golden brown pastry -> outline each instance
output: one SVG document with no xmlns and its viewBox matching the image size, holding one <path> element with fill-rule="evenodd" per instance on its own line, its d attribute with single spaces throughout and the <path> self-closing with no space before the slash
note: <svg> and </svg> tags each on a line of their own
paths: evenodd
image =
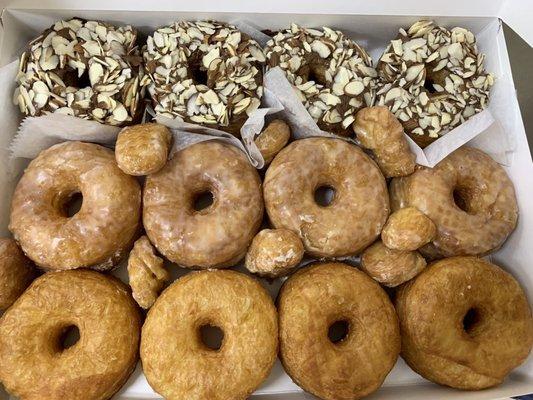
<svg viewBox="0 0 533 400">
<path fill-rule="evenodd" d="M 327 138 L 308 138 L 292 142 L 277 155 L 266 172 L 263 189 L 266 208 L 271 222 L 275 228 L 285 228 L 298 233 L 307 252 L 317 257 L 337 257 L 356 254 L 369 245 L 378 237 L 389 213 L 389 198 L 384 178 L 376 164 L 359 148 L 342 140 Z M 334 192 L 332 201 L 324 203 L 317 197 L 321 190 L 327 188 Z"/>
<path fill-rule="evenodd" d="M 127 174 L 137 176 L 147 175 L 158 171 L 166 164 L 172 140 L 172 136 L 168 128 L 163 125 L 155 123 L 146 123 L 127 127 L 121 130 L 117 138 L 115 149 L 115 154 L 117 163 L 120 169 Z"/>
<path fill-rule="evenodd" d="M 190 273 L 177 280 L 163 292 L 149 312 L 143 327 L 140 352 L 145 376 L 154 390 L 168 400 L 198 399 L 221 400 L 244 400 L 267 378 L 276 359 L 278 347 L 278 325 L 276 309 L 268 293 L 257 281 L 241 273 L 229 270 L 213 270 Z M 220 343 L 207 341 L 204 328 L 219 328 L 223 336 Z"/>
<path fill-rule="evenodd" d="M 52 270 L 61 270 L 88 267 L 100 270 L 107 270 L 111 268 L 127 254 L 138 232 L 140 223 L 141 203 L 141 191 L 138 183 L 134 178 L 123 173 L 117 166 L 113 152 L 99 145 L 80 142 L 63 142 L 41 152 L 29 165 L 17 186 L 13 195 L 9 228 L 27 256 L 43 269 Z M 67 210 L 69 204 L 76 195 L 82 195 L 82 206 L 76 214 L 69 216 Z"/>
<path fill-rule="evenodd" d="M 391 287 L 395 287 L 413 278 L 425 268 L 426 262 L 424 258 L 416 251 L 402 251 L 390 249 L 380 241 L 378 241 L 363 251 L 361 259 L 361 268 L 370 276 L 377 281 L 385 286 Z"/>
<path fill-rule="evenodd" d="M 357 113 L 353 128 L 359 141 L 363 147 L 372 151 L 381 170 L 386 177 L 390 177 L 405 176 L 411 174 L 414 170 L 416 165 L 415 160 L 415 156 L 410 149 L 401 124 L 395 116 L 391 113 L 387 107 L 379 106 L 364 108 Z"/>
<path fill-rule="evenodd" d="M 393 367 L 400 351 L 400 333 L 396 313 L 387 295 L 379 285 L 357 269 L 341 263 L 325 263 L 303 268 L 290 277 L 282 287 L 278 299 L 280 331 L 280 358 L 286 371 L 294 381 L 306 391 L 325 400 L 352 400 L 359 399 L 377 390 Z"/>
<path fill-rule="evenodd" d="M 407 207 L 415 207 L 433 221 L 437 228 L 437 234 L 433 241 L 419 249 L 426 257 L 437 258 L 459 255 L 484 255 L 499 248 L 515 228 L 518 216 L 518 209 L 513 185 L 503 168 L 482 151 L 469 147 L 462 147 L 449 155 L 433 168 L 419 168 L 412 176 L 393 179 L 390 188 L 391 203 L 393 211 Z"/>
<path fill-rule="evenodd" d="M 5 310 L 12 305 L 38 274 L 30 260 L 26 257 L 13 239 L 5 238 L 0 238 L 0 311 Z"/>
<path fill-rule="evenodd" d="M 268 125 L 255 140 L 255 144 L 262 155 L 266 164 L 269 164 L 277 153 L 286 146 L 290 138 L 291 134 L 289 126 L 282 120 L 277 119 L 270 122 Z"/>
<path fill-rule="evenodd" d="M 9 393 L 23 400 L 63 400 L 68 399 L 103 400 L 110 399 L 122 386 L 132 372 L 137 362 L 141 323 L 138 309 L 125 286 L 117 280 L 94 271 L 84 270 L 50 272 L 36 279 L 17 301 L 0 319 L 0 379 Z M 74 343 L 67 335 L 77 330 L 80 338 Z"/>
<path fill-rule="evenodd" d="M 413 251 L 425 245 L 434 239 L 436 234 L 436 226 L 431 220 L 417 209 L 413 207 L 406 207 L 393 212 L 389 217 L 382 231 L 381 236 L 384 245 L 391 249 L 403 251 Z"/>
<path fill-rule="evenodd" d="M 525 294 L 519 284 L 512 276 L 495 265 L 476 257 L 454 257 L 441 260 L 429 266 L 416 278 L 400 288 L 396 300 L 396 306 L 402 329 L 402 356 L 409 366 L 424 377 L 436 383 L 466 390 L 479 390 L 500 384 L 509 372 L 523 362 L 529 354 L 533 341 L 533 322 L 529 305 Z"/>
<path fill-rule="evenodd" d="M 243 258 L 250 243 L 261 224 L 263 215 L 263 203 L 260 178 L 243 153 L 235 147 L 214 141 L 208 141 L 195 144 L 177 153 L 160 172 L 147 177 L 144 190 L 143 220 L 147 235 L 162 255 L 181 266 L 200 269 L 230 267 Z M 212 196 L 212 204 L 201 203 L 207 196 Z"/>
<path fill-rule="evenodd" d="M 264 229 L 255 236 L 249 248 L 245 258 L 245 266 L 251 272 L 265 277 L 274 278 L 288 274 L 291 270 L 299 264 L 304 254 L 304 249 L 303 244 L 299 237 L 292 231 L 285 229 Z"/>
<path fill-rule="evenodd" d="M 132 289 L 132 295 L 136 302 L 144 309 L 149 309 L 154 303 L 162 289 L 165 283 L 169 278 L 169 272 L 163 267 L 164 260 L 156 255 L 154 249 L 147 236 L 143 236 L 136 241 L 132 250 L 130 253 L 127 267 L 128 271 L 129 283 Z"/>
</svg>

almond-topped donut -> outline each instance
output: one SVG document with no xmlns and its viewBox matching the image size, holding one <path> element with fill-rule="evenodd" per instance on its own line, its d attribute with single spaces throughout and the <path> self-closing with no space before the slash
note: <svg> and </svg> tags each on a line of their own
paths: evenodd
<svg viewBox="0 0 533 400">
<path fill-rule="evenodd" d="M 143 203 L 143 222 L 149 239 L 165 257 L 181 266 L 200 269 L 209 268 L 219 268 L 231 266 L 244 257 L 248 246 L 259 228 L 263 217 L 263 201 L 261 193 L 261 182 L 258 174 L 241 151 L 235 147 L 214 141 L 208 141 L 195 144 L 179 152 L 158 172 L 148 176 L 145 185 Z"/>
<path fill-rule="evenodd" d="M 101 270 L 111 269 L 128 252 L 139 230 L 141 207 L 141 190 L 136 180 L 119 169 L 112 151 L 96 144 L 77 142 L 64 142 L 41 152 L 29 165 L 17 186 L 13 195 L 9 228 L 27 256 L 43 269 L 52 270 L 61 270 L 88 267 Z M 73 198 L 82 195 L 82 205 L 78 212 L 70 217 L 67 209 Z"/>
<path fill-rule="evenodd" d="M 111 125 L 123 125 L 131 122 L 140 116 L 143 92 L 139 84 L 143 74 L 140 55 L 136 45 L 137 31 L 130 26 L 118 27 L 99 21 L 89 21 L 77 18 L 68 20 L 58 21 L 31 42 L 27 51 L 21 55 L 17 80 L 18 86 L 14 95 L 14 100 L 24 114 L 34 116 L 58 113 L 70 115 Z"/>
<path fill-rule="evenodd" d="M 423 20 L 413 24 L 407 31 L 401 28 L 398 37 L 391 42 L 380 59 L 377 68 L 380 80 L 376 101 L 377 105 L 387 105 L 402 123 L 407 134 L 423 148 L 476 113 L 480 112 L 488 105 L 490 88 L 494 81 L 493 75 L 484 71 L 484 54 L 478 52 L 474 34 L 467 29 L 456 27 L 450 30 L 436 25 L 433 21 Z"/>
<path fill-rule="evenodd" d="M 266 44 L 265 51 L 269 68 L 279 67 L 283 70 L 303 104 L 321 129 L 344 136 L 351 136 L 351 126 L 355 119 L 356 112 L 363 107 L 371 106 L 374 101 L 377 78 L 376 70 L 372 66 L 372 61 L 365 49 L 339 31 L 326 27 L 319 29 L 307 28 L 292 24 L 290 28 L 279 32 Z"/>
<path fill-rule="evenodd" d="M 375 163 L 358 147 L 339 139 L 323 138 L 308 138 L 295 141 L 283 149 L 273 160 L 266 173 L 264 183 L 264 195 L 267 212 L 274 227 L 292 230 L 300 236 L 308 253 L 318 257 L 337 257 L 357 254 L 375 240 L 379 235 L 389 213 L 389 199 L 384 177 Z M 333 199 L 321 198 L 321 193 L 333 192 Z"/>
<path fill-rule="evenodd" d="M 426 257 L 437 258 L 464 255 L 484 255 L 499 248 L 515 228 L 518 216 L 518 208 L 513 184 L 503 168 L 482 151 L 469 147 L 462 147 L 449 155 L 433 168 L 420 168 L 408 177 L 394 178 L 390 186 L 391 205 L 394 211 L 407 207 L 414 207 L 431 219 L 436 226 L 438 232 L 432 241 L 419 249 Z"/>
<path fill-rule="evenodd" d="M 263 91 L 262 78 L 265 57 L 259 44 L 234 26 L 219 21 L 179 21 L 158 29 L 149 37 L 143 53 L 147 71 L 143 84 L 147 85 L 156 113 L 171 118 L 179 118 L 189 122 L 200 124 L 220 129 L 240 137 L 240 129 L 250 113 L 259 107 Z"/>
</svg>

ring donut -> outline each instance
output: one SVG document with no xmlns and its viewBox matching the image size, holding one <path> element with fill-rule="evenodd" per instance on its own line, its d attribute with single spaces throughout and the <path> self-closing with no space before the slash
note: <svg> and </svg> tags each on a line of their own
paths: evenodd
<svg viewBox="0 0 533 400">
<path fill-rule="evenodd" d="M 190 122 L 216 128 L 240 136 L 240 129 L 250 114 L 259 107 L 263 91 L 262 82 L 265 57 L 259 44 L 234 26 L 219 21 L 179 21 L 158 29 L 148 39 L 143 53 L 147 71 L 144 82 L 148 87 L 156 113 L 172 119 L 177 118 Z"/>
<path fill-rule="evenodd" d="M 325 263 L 303 268 L 290 277 L 282 286 L 278 299 L 278 307 L 280 328 L 280 357 L 286 371 L 297 384 L 307 391 L 325 400 L 355 400 L 370 394 L 379 388 L 394 365 L 400 352 L 400 333 L 396 313 L 387 295 L 381 287 L 364 273 L 343 263 Z M 336 327 L 345 328 L 336 332 Z"/>
<path fill-rule="evenodd" d="M 135 179 L 122 172 L 117 166 L 113 152 L 99 145 L 79 142 L 64 142 L 41 152 L 29 165 L 17 186 L 13 195 L 9 228 L 27 256 L 43 269 L 52 270 L 61 270 L 85 267 L 101 270 L 109 270 L 128 252 L 139 230 L 141 206 L 141 193 L 139 185 Z M 66 207 L 76 194 L 81 194 L 83 200 L 80 210 L 69 218 Z"/>
<path fill-rule="evenodd" d="M 211 270 L 191 273 L 177 280 L 163 292 L 151 309 L 143 326 L 140 351 L 145 375 L 154 390 L 168 400 L 197 399 L 222 400 L 244 400 L 266 379 L 276 359 L 278 347 L 278 326 L 276 309 L 268 293 L 257 281 L 241 273 L 229 270 Z M 220 344 L 205 341 L 203 334 L 206 327 L 217 328 L 224 334 Z"/>
<path fill-rule="evenodd" d="M 135 367 L 138 357 L 141 321 L 137 307 L 124 285 L 116 279 L 88 270 L 50 272 L 36 279 L 15 303 L 0 319 L 0 379 L 9 393 L 24 400 L 61 400 L 66 399 L 102 400 L 108 399 L 121 388 Z M 73 344 L 66 342 L 65 335 L 75 327 L 79 331 L 79 340 Z"/>
<path fill-rule="evenodd" d="M 68 20 L 58 21 L 31 42 L 27 51 L 22 54 L 17 77 L 18 86 L 14 94 L 15 103 L 24 114 L 34 116 L 59 113 L 96 121 L 111 125 L 122 126 L 140 117 L 144 92 L 139 86 L 143 71 L 140 65 L 141 58 L 136 43 L 137 31 L 130 26 L 116 27 L 100 21 L 89 21 L 77 18 Z"/>
<path fill-rule="evenodd" d="M 516 280 L 497 266 L 475 257 L 454 257 L 435 262 L 413 280 L 402 286 L 397 294 L 396 305 L 402 332 L 402 357 L 419 374 L 436 383 L 460 389 L 477 390 L 500 384 L 508 373 L 526 359 L 533 343 L 533 322 L 528 302 L 524 292 Z"/>
<path fill-rule="evenodd" d="M 503 168 L 482 151 L 468 147 L 462 147 L 449 155 L 433 168 L 421 168 L 408 177 L 394 178 L 390 187 L 391 204 L 394 211 L 407 207 L 414 207 L 431 219 L 437 227 L 437 235 L 431 242 L 419 249 L 426 257 L 439 258 L 460 255 L 484 255 L 499 248 L 515 228 L 518 216 L 518 208 L 513 185 Z"/>
<path fill-rule="evenodd" d="M 308 253 L 318 257 L 336 257 L 357 254 L 374 241 L 379 235 L 389 213 L 389 200 L 385 180 L 378 167 L 361 149 L 342 140 L 327 138 L 308 138 L 295 141 L 283 149 L 273 160 L 266 173 L 264 183 L 264 196 L 267 212 L 274 227 L 289 229 L 299 234 Z M 321 205 L 314 198 L 324 188 L 334 191 L 333 200 Z"/>
<path fill-rule="evenodd" d="M 484 65 L 485 55 L 478 52 L 475 35 L 465 28 L 457 27 L 450 30 L 436 25 L 433 21 L 423 20 L 415 23 L 406 30 L 400 28 L 398 37 L 389 44 L 379 61 L 377 67 L 381 85 L 377 93 L 376 105 L 384 105 L 389 107 L 402 123 L 407 134 L 421 147 L 425 147 L 447 132 L 488 106 L 490 89 L 494 82 L 493 75 L 485 72 Z"/>
<path fill-rule="evenodd" d="M 177 153 L 162 170 L 148 177 L 145 183 L 143 205 L 143 221 L 146 232 L 151 241 L 166 258 L 184 267 L 201 269 L 210 268 L 221 268 L 231 266 L 244 257 L 247 248 L 261 224 L 263 215 L 263 201 L 261 191 L 261 182 L 257 172 L 240 150 L 232 146 L 213 141 L 206 141 L 191 146 Z M 211 205 L 200 204 L 208 196 L 213 196 Z"/>
</svg>

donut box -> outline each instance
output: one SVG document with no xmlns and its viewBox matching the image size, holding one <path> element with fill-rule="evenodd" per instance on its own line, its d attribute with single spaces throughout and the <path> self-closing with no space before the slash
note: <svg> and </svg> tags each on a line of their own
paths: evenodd
<svg viewBox="0 0 533 400">
<path fill-rule="evenodd" d="M 296 1 L 288 3 L 278 0 L 262 3 L 239 0 L 224 3 L 205 0 L 177 3 L 169 0 L 131 3 L 122 1 L 98 0 L 92 2 L 51 0 L 0 0 L 2 11 L 0 22 L 0 69 L 17 59 L 29 41 L 56 21 L 74 16 L 107 21 L 114 24 L 131 24 L 141 31 L 141 36 L 147 35 L 157 27 L 179 19 L 214 19 L 230 22 L 241 20 L 257 28 L 275 31 L 287 27 L 292 21 L 305 26 L 331 26 L 341 30 L 367 48 L 376 62 L 390 40 L 396 36 L 398 28 L 407 26 L 423 17 L 435 19 L 440 25 L 466 27 L 476 35 L 480 51 L 486 54 L 486 69 L 494 73 L 495 81 L 491 99 L 491 112 L 499 125 L 488 129 L 503 129 L 507 136 L 504 144 L 493 140 L 491 134 L 482 134 L 469 144 L 496 156 L 511 178 L 515 187 L 520 214 L 517 228 L 500 250 L 489 257 L 512 273 L 525 289 L 531 302 L 533 294 L 533 277 L 530 245 L 533 241 L 533 209 L 529 205 L 533 198 L 533 169 L 531 156 L 515 93 L 501 20 L 506 22 L 529 42 L 533 44 L 533 26 L 527 13 L 528 6 L 524 0 L 490 1 L 475 0 L 467 2 L 459 0 L 421 2 L 416 0 L 369 2 L 345 2 L 338 0 L 323 2 Z M 380 389 L 369 398 L 376 399 L 493 399 L 533 393 L 533 356 L 513 372 L 501 386 L 478 392 L 462 392 L 432 384 L 413 372 L 400 358 Z M 4 79 L 0 76 L 0 235 L 7 235 L 11 194 L 28 160 L 9 161 L 9 145 L 21 120 L 21 115 L 11 101 L 15 83 Z M 251 398 L 269 400 L 300 400 L 313 398 L 293 383 L 278 361 L 269 377 Z M 161 397 L 152 391 L 139 366 L 114 399 L 157 399 Z M 270 284 L 262 280 L 265 287 L 276 297 L 281 282 Z M 10 398 L 0 387 L 0 399 Z M 189 271 L 177 271 L 175 267 L 172 274 L 183 274 Z"/>
</svg>

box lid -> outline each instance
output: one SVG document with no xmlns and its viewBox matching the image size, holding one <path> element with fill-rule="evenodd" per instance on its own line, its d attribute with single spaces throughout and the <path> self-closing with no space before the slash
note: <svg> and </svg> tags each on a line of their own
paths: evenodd
<svg viewBox="0 0 533 400">
<path fill-rule="evenodd" d="M 270 12 L 293 13 L 322 14 L 411 15 L 416 16 L 435 16 L 498 17 L 504 21 L 532 46 L 533 44 L 533 2 L 526 0 L 415 0 L 376 0 L 372 1 L 364 0 L 353 0 L 349 2 L 345 0 L 295 0 L 288 2 L 284 0 L 274 0 L 259 2 L 244 0 L 229 0 L 225 1 L 199 0 L 187 2 L 178 2 L 174 0 L 158 0 L 149 2 L 116 0 L 0 0 L 0 8 L 41 9 L 110 10 L 190 11 L 205 12 Z"/>
</svg>

